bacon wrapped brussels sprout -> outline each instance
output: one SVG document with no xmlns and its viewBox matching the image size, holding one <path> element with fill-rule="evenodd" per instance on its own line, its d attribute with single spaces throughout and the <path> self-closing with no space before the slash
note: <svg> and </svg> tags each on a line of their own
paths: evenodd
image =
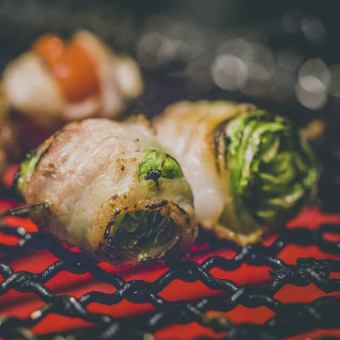
<svg viewBox="0 0 340 340">
<path fill-rule="evenodd" d="M 155 122 L 159 142 L 178 160 L 193 190 L 196 213 L 199 221 L 203 227 L 213 230 L 219 237 L 233 240 L 242 245 L 255 242 L 259 239 L 264 230 L 279 226 L 298 213 L 315 192 L 318 176 L 315 160 L 310 148 L 304 139 L 287 120 L 251 105 L 219 101 L 213 102 L 196 102 L 198 103 L 182 102 L 169 106 Z"/>
<path fill-rule="evenodd" d="M 16 187 L 27 203 L 33 205 L 45 201 L 48 205 L 47 209 L 37 209 L 31 212 L 32 218 L 42 230 L 83 249 L 100 259 L 117 263 L 133 263 L 159 259 L 169 254 L 180 254 L 189 250 L 196 237 L 197 231 L 193 209 L 193 199 L 191 190 L 177 161 L 166 153 L 152 137 L 147 125 L 136 121 L 120 123 L 102 119 L 89 119 L 81 122 L 70 123 L 47 140 L 23 162 L 17 176 Z"/>
</svg>

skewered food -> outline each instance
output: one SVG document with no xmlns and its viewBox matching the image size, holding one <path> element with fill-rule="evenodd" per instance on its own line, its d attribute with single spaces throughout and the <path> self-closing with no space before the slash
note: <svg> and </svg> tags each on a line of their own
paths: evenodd
<svg viewBox="0 0 340 340">
<path fill-rule="evenodd" d="M 148 125 L 133 121 L 122 123 L 115 122 L 104 119 L 89 119 L 81 122 L 70 123 L 47 140 L 22 163 L 16 181 L 16 187 L 28 204 L 35 205 L 40 202 L 45 202 L 50 207 L 32 211 L 32 218 L 42 230 L 83 249 L 100 259 L 118 263 L 141 262 L 161 258 L 168 254 L 179 254 L 188 250 L 195 239 L 197 232 L 193 209 L 193 199 L 191 190 L 177 161 L 166 153 L 152 137 Z"/>
<path fill-rule="evenodd" d="M 169 106 L 155 122 L 159 142 L 178 160 L 193 190 L 196 213 L 199 221 L 204 227 L 213 230 L 220 238 L 231 239 L 242 245 L 257 241 L 265 229 L 273 228 L 283 223 L 298 213 L 315 192 L 318 175 L 314 157 L 307 143 L 286 119 L 257 108 L 251 105 L 218 101 L 214 102 L 182 102 Z"/>
<path fill-rule="evenodd" d="M 74 35 L 70 41 L 65 42 L 57 36 L 52 34 L 44 35 L 37 40 L 30 51 L 24 53 L 6 67 L 3 78 L 5 92 L 11 106 L 15 109 L 44 125 L 53 124 L 57 120 L 66 121 L 96 116 L 113 117 L 123 109 L 126 101 L 140 95 L 143 89 L 143 85 L 139 68 L 131 58 L 114 54 L 107 46 L 94 35 L 86 31 L 80 31 Z"/>
</svg>

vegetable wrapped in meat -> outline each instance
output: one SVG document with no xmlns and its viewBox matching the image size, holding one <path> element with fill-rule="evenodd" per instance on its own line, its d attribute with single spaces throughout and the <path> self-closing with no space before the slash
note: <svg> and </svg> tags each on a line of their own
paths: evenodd
<svg viewBox="0 0 340 340">
<path fill-rule="evenodd" d="M 56 35 L 48 34 L 41 37 L 35 42 L 31 50 L 21 55 L 7 66 L 3 75 L 4 88 L 10 104 L 13 108 L 28 116 L 41 124 L 51 124 L 59 120 L 66 121 L 96 116 L 112 117 L 123 110 L 125 102 L 140 95 L 143 89 L 143 83 L 138 65 L 129 57 L 116 55 L 101 41 L 94 35 L 85 31 L 80 31 L 74 35 L 70 41 L 65 42 Z"/>
<path fill-rule="evenodd" d="M 188 251 L 197 234 L 197 227 L 194 216 L 192 192 L 177 161 L 166 153 L 153 138 L 147 126 L 135 121 L 122 123 L 115 122 L 104 119 L 89 119 L 84 121 L 71 123 L 48 139 L 22 163 L 16 181 L 16 187 L 28 204 L 34 205 L 40 202 L 47 202 L 49 208 L 31 211 L 32 218 L 42 230 L 83 249 L 100 259 L 118 263 L 136 263 L 161 258 L 168 254 L 178 254 Z"/>
<path fill-rule="evenodd" d="M 251 105 L 219 101 L 213 102 L 196 102 L 198 103 L 182 102 L 169 106 L 155 122 L 159 142 L 178 160 L 193 190 L 196 213 L 199 221 L 204 227 L 213 230 L 219 237 L 233 240 L 242 245 L 257 241 L 265 229 L 273 228 L 282 224 L 298 213 L 315 192 L 318 177 L 315 160 L 311 150 L 303 138 L 287 120 Z"/>
</svg>

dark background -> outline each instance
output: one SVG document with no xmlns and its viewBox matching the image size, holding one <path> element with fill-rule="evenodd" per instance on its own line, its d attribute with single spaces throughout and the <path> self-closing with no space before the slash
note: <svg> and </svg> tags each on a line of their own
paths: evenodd
<svg viewBox="0 0 340 340">
<path fill-rule="evenodd" d="M 218 49 L 226 40 L 244 38 L 251 42 L 259 42 L 269 49 L 275 59 L 281 50 L 293 51 L 300 58 L 299 67 L 309 58 L 320 58 L 328 65 L 340 63 L 340 47 L 338 35 L 340 31 L 340 21 L 338 17 L 340 3 L 335 0 L 322 1 L 220 0 L 133 1 L 129 0 L 114 1 L 66 0 L 52 1 L 24 0 L 18 1 L 2 0 L 0 4 L 0 67 L 4 67 L 8 61 L 30 47 L 35 38 L 41 33 L 55 31 L 67 38 L 76 30 L 82 28 L 93 31 L 118 51 L 131 54 L 137 58 L 144 70 L 147 86 L 145 95 L 131 110 L 155 114 L 166 104 L 180 98 L 229 98 L 239 100 L 249 100 L 292 117 L 298 124 L 302 124 L 311 117 L 318 116 L 319 112 L 329 114 L 329 106 L 335 106 L 331 97 L 322 107 L 312 108 L 301 104 L 292 93 L 279 101 L 275 100 L 270 92 L 258 96 L 239 89 L 227 90 L 215 84 L 211 76 L 211 66 L 214 62 Z M 324 31 L 321 39 L 314 41 L 305 37 L 302 27 L 304 20 L 315 20 L 320 22 Z M 139 53 L 145 37 L 149 32 L 160 34 L 153 41 L 147 58 Z M 297 76 L 298 69 L 291 71 L 293 77 Z M 295 83 L 288 85 L 290 93 Z M 275 79 L 275 84 L 279 83 L 281 79 Z M 271 82 L 265 86 L 271 87 Z"/>
</svg>

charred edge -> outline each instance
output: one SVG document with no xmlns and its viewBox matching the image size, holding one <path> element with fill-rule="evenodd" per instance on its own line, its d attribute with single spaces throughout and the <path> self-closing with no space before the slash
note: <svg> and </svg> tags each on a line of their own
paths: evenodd
<svg viewBox="0 0 340 340">
<path fill-rule="evenodd" d="M 191 219 L 188 213 L 181 207 L 178 204 L 174 203 L 173 203 L 177 208 L 181 214 L 185 216 L 185 221 L 187 225 L 189 225 L 191 221 Z"/>
<path fill-rule="evenodd" d="M 153 203 L 149 204 L 151 203 L 145 205 L 145 208 L 150 209 L 156 209 L 167 205 L 168 203 L 168 201 L 167 200 L 163 200 L 158 203 Z"/>
<path fill-rule="evenodd" d="M 112 250 L 114 246 L 114 239 L 110 236 L 109 235 L 107 243 L 105 248 L 106 256 L 109 258 L 110 253 Z"/>
<path fill-rule="evenodd" d="M 213 148 L 214 156 L 215 166 L 219 175 L 221 174 L 223 170 L 219 161 L 219 157 L 221 156 L 221 153 L 223 153 L 222 157 L 226 157 L 227 147 L 229 143 L 229 142 L 225 133 L 225 129 L 231 120 L 230 118 L 222 123 L 214 130 L 213 137 Z M 224 150 L 221 150 L 221 141 L 222 137 L 225 142 L 225 146 Z"/>
<path fill-rule="evenodd" d="M 112 218 L 109 222 L 105 228 L 104 235 L 104 239 L 108 239 L 110 235 L 112 226 L 113 226 L 115 222 L 115 218 Z"/>
<path fill-rule="evenodd" d="M 120 214 L 121 210 L 120 208 L 116 208 L 113 215 L 111 219 L 106 226 L 104 231 L 103 238 L 104 240 L 109 239 L 110 233 L 111 233 L 111 229 L 115 222 L 117 216 Z"/>
<path fill-rule="evenodd" d="M 116 248 L 117 244 L 116 243 L 115 236 L 111 236 L 111 230 L 114 225 L 116 221 L 117 215 L 119 215 L 122 209 L 117 208 L 114 213 L 114 215 L 109 222 L 106 227 L 104 232 L 104 236 L 102 241 L 100 244 L 100 250 L 105 258 L 109 259 L 115 263 L 119 263 L 124 260 L 124 252 L 120 252 L 119 248 L 116 249 L 114 256 L 112 256 L 112 251 Z M 187 212 L 176 203 L 170 203 L 178 212 L 182 214 L 185 221 L 186 225 L 190 225 L 191 219 Z M 160 211 L 162 207 L 169 205 L 169 201 L 163 199 L 160 203 L 146 204 L 144 207 L 147 209 L 153 210 L 156 209 Z M 148 263 L 152 259 L 146 258 L 138 262 L 143 263 Z M 192 229 L 190 234 L 194 235 L 195 231 L 196 230 Z M 170 210 L 164 214 L 170 216 Z M 177 227 L 181 227 L 177 224 L 176 222 Z"/>
</svg>

